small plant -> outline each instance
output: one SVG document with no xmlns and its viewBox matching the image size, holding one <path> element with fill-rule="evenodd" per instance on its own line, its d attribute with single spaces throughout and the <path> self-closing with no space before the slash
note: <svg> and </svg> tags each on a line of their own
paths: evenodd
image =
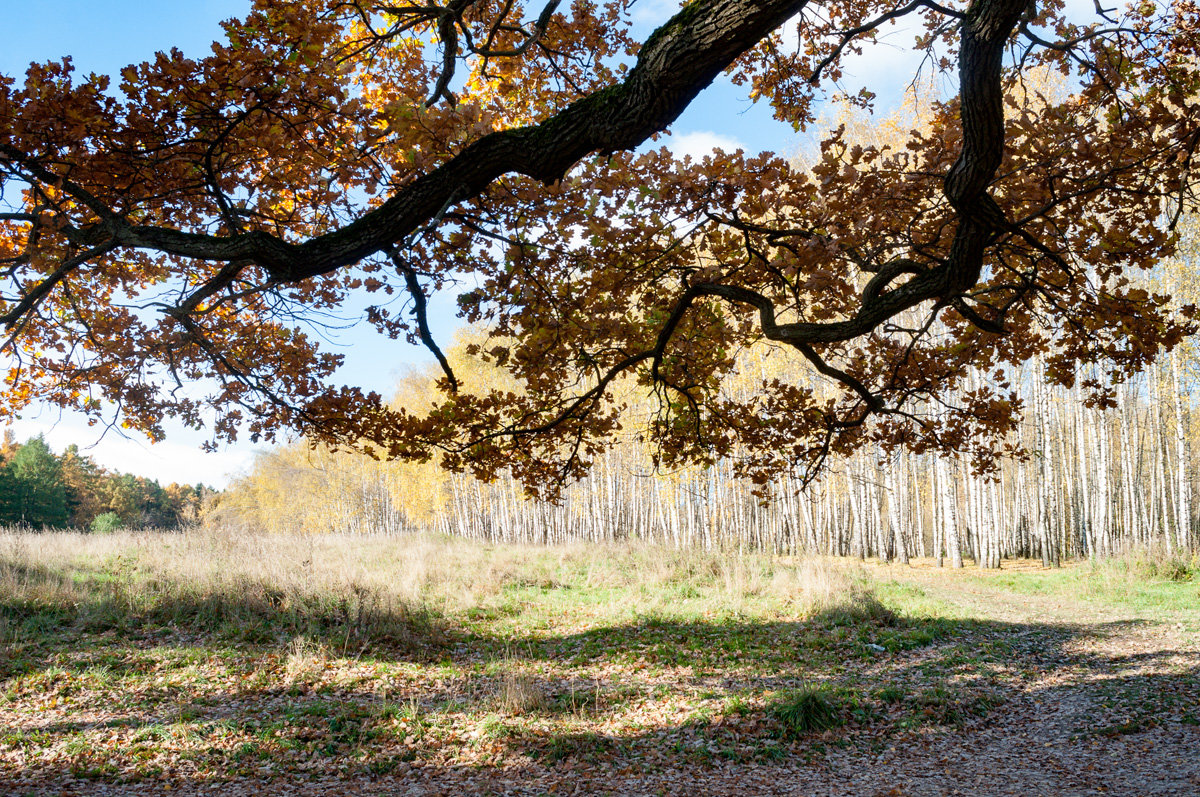
<svg viewBox="0 0 1200 797">
<path fill-rule="evenodd" d="M 711 706 L 701 706 L 693 711 L 685 723 L 685 726 L 689 726 L 695 728 L 702 728 L 709 725 L 712 721 L 713 717 L 713 712 Z"/>
<path fill-rule="evenodd" d="M 117 677 L 110 667 L 104 664 L 96 664 L 87 668 L 83 675 L 90 683 L 93 688 L 104 688 L 112 685 L 117 681 Z"/>
<path fill-rule="evenodd" d="M 546 710 L 550 701 L 543 686 L 538 680 L 528 674 L 506 666 L 494 699 L 494 704 L 497 710 L 503 713 L 515 716 Z"/>
<path fill-rule="evenodd" d="M 725 702 L 723 709 L 723 713 L 733 715 L 744 716 L 752 712 L 752 706 L 745 696 L 741 695 L 734 695 Z"/>
<path fill-rule="evenodd" d="M 598 711 L 606 701 L 606 696 L 602 694 L 600 681 L 596 680 L 589 688 L 579 688 L 576 683 L 571 683 L 568 690 L 554 694 L 550 700 L 550 707 L 553 711 L 561 713 L 569 713 L 581 716 Z"/>
<path fill-rule="evenodd" d="M 615 747 L 614 740 L 607 736 L 591 731 L 586 732 L 554 735 L 540 753 L 546 760 L 552 763 L 564 760 L 569 757 L 581 755 L 590 760 L 594 760 L 596 756 L 601 755 Z"/>
<path fill-rule="evenodd" d="M 328 717 L 327 723 L 329 743 L 338 746 L 355 746 L 374 738 L 376 732 L 371 729 L 371 712 L 363 706 L 352 705 L 342 705 Z"/>
<path fill-rule="evenodd" d="M 401 724 L 405 725 L 409 735 L 416 739 L 424 735 L 427 725 L 424 713 L 419 701 L 414 697 L 410 697 L 406 705 L 402 708 L 398 717 Z"/>
<path fill-rule="evenodd" d="M 408 750 L 401 753 L 371 759 L 366 765 L 367 772 L 374 775 L 385 775 L 394 771 L 401 763 L 413 761 L 416 757 L 416 752 L 412 750 Z"/>
<path fill-rule="evenodd" d="M 1093 559 L 1091 564 L 1093 571 L 1122 578 L 1131 581 L 1154 581 L 1187 582 L 1193 581 L 1200 570 L 1200 558 L 1183 551 L 1174 550 L 1170 551 L 1160 547 L 1150 547 L 1129 551 L 1119 556 L 1106 559 Z"/>
<path fill-rule="evenodd" d="M 123 527 L 123 522 L 118 514 L 110 511 L 99 515 L 94 518 L 90 525 L 91 531 L 96 534 L 111 534 L 119 530 Z"/>
<path fill-rule="evenodd" d="M 818 686 L 806 686 L 779 694 L 766 705 L 766 713 L 780 725 L 781 736 L 785 739 L 793 740 L 809 733 L 824 731 L 842 725 L 844 721 L 837 701 L 826 688 Z"/>
<path fill-rule="evenodd" d="M 918 724 L 950 726 L 959 725 L 973 717 L 985 716 L 991 708 L 1003 702 L 1003 698 L 995 694 L 979 693 L 956 693 L 943 686 L 936 686 L 913 695 L 909 701 L 918 714 L 910 724 L 914 727 Z"/>
<path fill-rule="evenodd" d="M 243 742 L 236 747 L 232 753 L 233 760 L 239 761 L 258 757 L 263 753 L 259 746 L 252 742 Z"/>
<path fill-rule="evenodd" d="M 78 732 L 67 739 L 66 743 L 62 747 L 62 752 L 69 756 L 77 756 L 84 755 L 91 751 L 92 746 L 84 733 Z"/>
<path fill-rule="evenodd" d="M 897 625 L 900 621 L 896 613 L 886 606 L 868 588 L 856 587 L 837 600 L 815 606 L 812 618 L 817 624 L 829 627 L 847 627 L 863 625 L 890 626 Z"/>
<path fill-rule="evenodd" d="M 1192 582 L 1198 568 L 1197 562 L 1193 557 L 1180 553 L 1165 553 L 1156 556 L 1150 555 L 1141 560 L 1137 569 L 1147 578 L 1177 582 Z"/>
<path fill-rule="evenodd" d="M 481 731 L 484 737 L 488 739 L 498 739 L 513 735 L 516 732 L 514 728 L 506 723 L 502 717 L 493 714 L 486 717 L 483 722 L 481 727 Z"/>
<path fill-rule="evenodd" d="M 318 676 L 327 662 L 327 653 L 324 646 L 314 643 L 305 636 L 301 635 L 294 638 L 289 645 L 286 663 L 286 676 L 288 683 L 294 683 L 311 680 Z"/>
<path fill-rule="evenodd" d="M 874 696 L 883 703 L 897 703 L 903 701 L 906 695 L 906 690 L 898 685 L 888 685 L 875 690 Z"/>
<path fill-rule="evenodd" d="M 0 664 L 9 656 L 9 644 L 17 640 L 16 628 L 15 624 L 11 622 L 7 614 L 0 614 Z"/>
</svg>

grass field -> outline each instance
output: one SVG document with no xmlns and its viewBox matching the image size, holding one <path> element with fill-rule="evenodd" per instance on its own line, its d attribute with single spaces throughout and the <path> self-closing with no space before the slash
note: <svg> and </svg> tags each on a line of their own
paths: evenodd
<svg viewBox="0 0 1200 797">
<path fill-rule="evenodd" d="M 584 784 L 583 793 L 774 793 L 937 794 L 942 770 L 951 783 L 985 777 L 1002 794 L 989 754 L 1029 768 L 1017 793 L 1075 793 L 1036 786 L 1052 761 L 1085 792 L 1092 777 L 1115 794 L 1124 776 L 1132 793 L 1174 793 L 1197 778 L 1200 743 L 1200 590 L 1188 563 L 1133 559 L 1047 571 L 1022 562 L 997 572 L 878 565 L 649 549 L 486 547 L 450 539 L 236 537 L 212 533 L 91 535 L 3 533 L 0 544 L 0 794 L 184 793 L 218 784 L 222 793 L 551 793 Z M 1123 751 L 1151 742 L 1137 757 Z"/>
</svg>

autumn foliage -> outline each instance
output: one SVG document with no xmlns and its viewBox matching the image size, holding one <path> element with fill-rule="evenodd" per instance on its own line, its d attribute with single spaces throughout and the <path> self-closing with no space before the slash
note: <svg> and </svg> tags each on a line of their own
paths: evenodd
<svg viewBox="0 0 1200 797">
<path fill-rule="evenodd" d="M 782 467 L 814 468 L 828 456 L 864 445 L 973 452 L 980 465 L 1013 429 L 1022 408 L 1004 369 L 1043 354 L 1048 381 L 1071 386 L 1083 361 L 1104 366 L 1085 386 L 1088 402 L 1112 402 L 1112 381 L 1138 370 L 1193 329 L 1194 310 L 1146 290 L 1137 275 L 1174 251 L 1178 216 L 1194 207 L 1196 145 L 1200 144 L 1200 11 L 1193 2 L 1149 2 L 1069 20 L 1061 1 L 989 0 L 908 3 L 694 0 L 639 44 L 625 3 L 471 1 L 402 8 L 374 0 L 260 0 L 202 60 L 173 51 L 109 77 L 74 75 L 69 59 L 32 66 L 23 80 L 0 77 L 0 253 L 8 377 L 0 417 L 45 400 L 160 438 L 165 415 L 211 429 L 214 440 L 297 429 L 315 440 L 442 464 L 488 476 L 508 467 L 534 489 L 581 473 L 621 425 L 620 382 L 660 398 L 648 434 L 662 463 L 709 462 L 737 450 L 739 473 L 761 481 Z M 932 66 L 955 76 L 959 93 L 936 103 L 925 122 L 896 144 L 860 144 L 841 127 L 825 134 L 816 162 L 803 166 L 773 153 L 727 153 L 681 162 L 653 139 L 724 69 L 797 129 L 814 129 L 821 99 L 842 88 L 840 64 L 891 19 L 920 18 Z M 424 342 L 446 367 L 435 404 L 400 408 L 331 378 L 339 360 L 310 330 L 345 308 L 366 306 L 365 319 L 384 336 Z M 429 331 L 425 302 L 435 291 L 456 291 L 462 317 L 491 332 L 469 354 L 506 372 L 502 384 L 473 383 L 449 367 Z M 721 391 L 746 346 L 779 345 L 799 353 L 836 391 L 768 378 L 749 399 Z M 988 388 L 963 389 L 972 370 L 992 375 Z M 1046 74 L 1058 75 L 1063 92 L 1043 92 Z"/>
</svg>

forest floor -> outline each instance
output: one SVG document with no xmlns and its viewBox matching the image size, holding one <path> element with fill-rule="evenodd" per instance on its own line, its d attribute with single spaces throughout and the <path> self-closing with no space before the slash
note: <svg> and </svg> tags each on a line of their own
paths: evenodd
<svg viewBox="0 0 1200 797">
<path fill-rule="evenodd" d="M 642 548 L 478 546 L 451 540 L 251 539 L 214 535 L 0 535 L 0 795 L 280 794 L 1131 795 L 1200 795 L 1200 589 L 1187 566 L 1132 559 L 1054 569 L 1009 561 L 1001 571 L 685 553 Z"/>
</svg>

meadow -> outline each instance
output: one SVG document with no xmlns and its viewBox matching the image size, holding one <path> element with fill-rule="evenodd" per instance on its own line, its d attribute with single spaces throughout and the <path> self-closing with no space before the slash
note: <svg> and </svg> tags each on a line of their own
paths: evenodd
<svg viewBox="0 0 1200 797">
<path fill-rule="evenodd" d="M 627 546 L 490 546 L 447 537 L 249 536 L 212 531 L 93 534 L 0 532 L 0 794 L 307 793 L 922 794 L 1084 794 L 1180 794 L 1200 791 L 1200 591 L 1193 561 L 1141 555 L 1045 570 L 1035 563 L 1005 563 L 1005 570 L 952 570 L 919 560 L 909 566 Z"/>
</svg>

